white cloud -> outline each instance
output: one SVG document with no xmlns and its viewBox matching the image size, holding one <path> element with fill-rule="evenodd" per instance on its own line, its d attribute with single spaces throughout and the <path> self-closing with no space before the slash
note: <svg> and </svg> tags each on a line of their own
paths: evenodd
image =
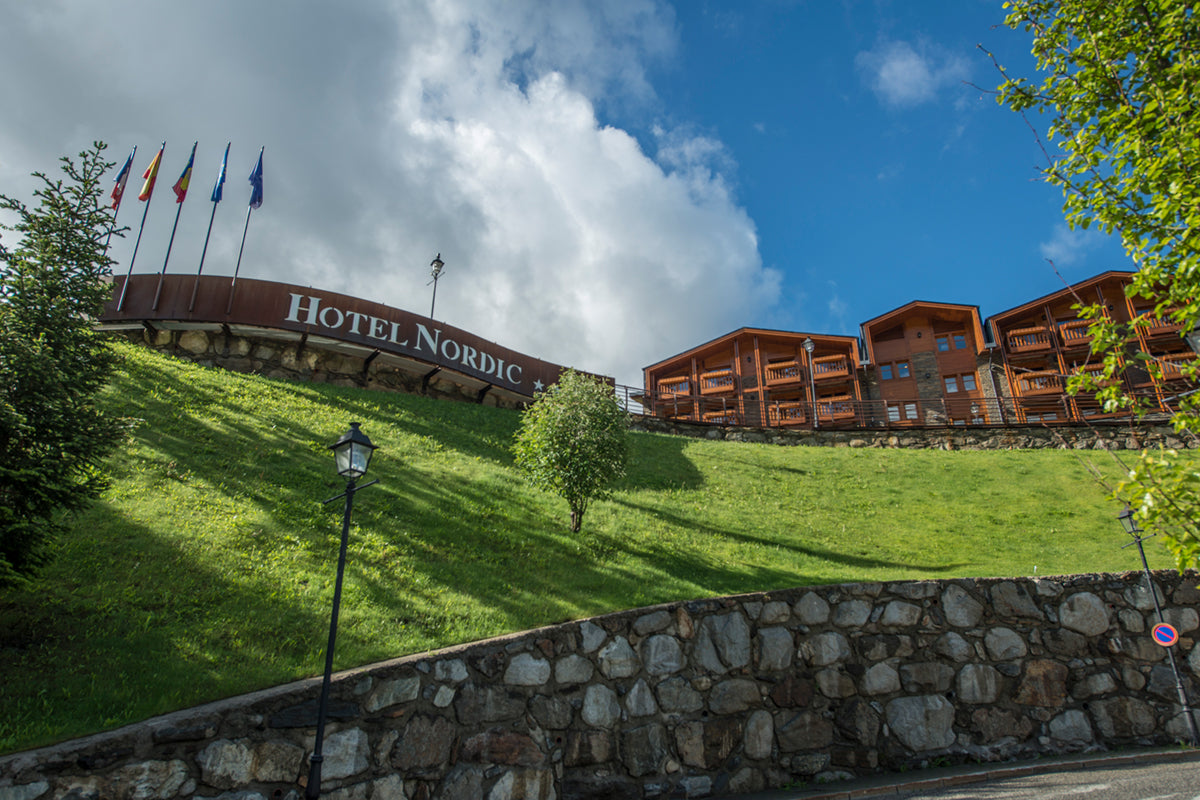
<svg viewBox="0 0 1200 800">
<path fill-rule="evenodd" d="M 10 195 L 28 191 L 27 174 L 96 139 L 109 140 L 116 161 L 136 142 L 139 173 L 163 137 L 169 145 L 135 270 L 159 270 L 174 209 L 169 192 L 192 140 L 199 139 L 192 193 L 184 207 L 169 271 L 194 270 L 208 219 L 207 189 L 227 140 L 233 139 L 230 174 L 204 271 L 231 274 L 244 218 L 245 176 L 264 143 L 266 203 L 252 216 L 241 275 L 321 286 L 426 314 L 428 263 L 438 251 L 447 264 L 437 297 L 437 318 L 532 355 L 637 382 L 642 366 L 737 327 L 777 302 L 780 276 L 760 263 L 755 225 L 732 195 L 728 177 L 736 168 L 721 142 L 682 129 L 656 132 L 658 153 L 646 154 L 631 133 L 604 123 L 604 109 L 654 105 L 646 67 L 675 53 L 675 24 L 670 8 L 651 0 L 483 3 L 430 0 L 336 4 L 313 2 L 160 6 L 140 0 L 95 5 L 20 4 L 12 7 L 0 32 L 0 69 L 25 77 L 0 84 L 0 107 L 23 109 L 0 120 L 0 180 Z M 136 226 L 143 205 L 124 207 L 120 221 Z M 125 269 L 132 237 L 112 250 Z"/>
<path fill-rule="evenodd" d="M 1065 224 L 1057 224 L 1049 240 L 1039 243 L 1039 250 L 1043 258 L 1061 267 L 1071 266 L 1086 259 L 1087 254 L 1104 243 L 1106 235 L 1101 232 L 1088 230 L 1072 230 Z"/>
<path fill-rule="evenodd" d="M 968 61 L 933 44 L 919 42 L 915 47 L 907 41 L 883 41 L 873 50 L 860 52 L 856 57 L 856 64 L 870 87 L 885 104 L 896 107 L 911 107 L 935 100 L 940 90 L 959 83 L 967 77 L 969 70 Z"/>
</svg>

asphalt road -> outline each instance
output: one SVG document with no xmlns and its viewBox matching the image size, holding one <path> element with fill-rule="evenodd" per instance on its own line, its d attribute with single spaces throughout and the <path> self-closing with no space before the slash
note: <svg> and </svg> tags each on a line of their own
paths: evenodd
<svg viewBox="0 0 1200 800">
<path fill-rule="evenodd" d="M 995 779 L 985 782 L 933 790 L 900 791 L 892 797 L 937 800 L 1067 800 L 1200 800 L 1200 762 L 1106 767 Z"/>
</svg>

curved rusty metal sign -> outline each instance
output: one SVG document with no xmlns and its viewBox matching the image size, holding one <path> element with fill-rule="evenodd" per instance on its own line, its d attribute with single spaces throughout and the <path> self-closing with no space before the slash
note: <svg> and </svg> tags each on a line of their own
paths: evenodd
<svg viewBox="0 0 1200 800">
<path fill-rule="evenodd" d="M 290 331 L 346 342 L 448 369 L 528 397 L 556 381 L 564 367 L 514 351 L 471 333 L 419 315 L 366 300 L 317 289 L 259 280 L 238 279 L 234 296 L 229 277 L 142 274 L 130 276 L 127 291 L 124 277 L 115 277 L 113 297 L 99 320 L 102 325 L 130 322 L 166 322 L 247 326 Z M 124 289 L 124 299 L 119 312 L 116 307 Z"/>
</svg>

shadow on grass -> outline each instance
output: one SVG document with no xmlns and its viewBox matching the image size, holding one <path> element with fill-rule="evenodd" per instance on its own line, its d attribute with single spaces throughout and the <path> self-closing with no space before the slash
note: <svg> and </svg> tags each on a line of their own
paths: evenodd
<svg viewBox="0 0 1200 800">
<path fill-rule="evenodd" d="M 104 503 L 99 503 L 80 518 L 75 534 L 59 542 L 57 557 L 29 588 L 0 594 L 0 674 L 4 675 L 4 691 L 0 693 L 0 753 L 116 727 L 165 712 L 277 683 L 318 670 L 323 627 L 328 625 L 327 611 L 270 596 L 260 583 L 226 572 L 180 544 L 126 518 Z M 87 534 L 94 529 L 120 530 L 122 535 L 97 545 Z"/>
</svg>

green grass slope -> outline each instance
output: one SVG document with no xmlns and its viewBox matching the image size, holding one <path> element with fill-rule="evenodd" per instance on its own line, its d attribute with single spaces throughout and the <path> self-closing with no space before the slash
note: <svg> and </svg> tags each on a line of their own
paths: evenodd
<svg viewBox="0 0 1200 800">
<path fill-rule="evenodd" d="M 1072 452 L 944 452 L 789 448 L 632 434 L 629 475 L 613 499 L 591 507 L 581 535 L 569 535 L 566 503 L 525 486 L 508 451 L 520 417 L 514 412 L 410 396 L 274 381 L 196 366 L 120 344 L 123 367 L 103 403 L 134 422 L 128 445 L 111 459 L 113 486 L 57 545 L 53 563 L 30 585 L 0 595 L 0 753 L 113 727 L 167 711 L 319 673 L 328 625 L 342 506 L 320 502 L 343 491 L 327 447 L 356 419 L 379 447 L 370 474 L 381 481 L 357 496 L 336 656 L 338 669 L 560 621 L 660 602 L 829 582 L 1063 573 L 1137 568 L 1136 556 L 1125 550 L 1115 511 Z M 1153 550 L 1154 566 L 1170 566 L 1166 553 Z"/>
</svg>

